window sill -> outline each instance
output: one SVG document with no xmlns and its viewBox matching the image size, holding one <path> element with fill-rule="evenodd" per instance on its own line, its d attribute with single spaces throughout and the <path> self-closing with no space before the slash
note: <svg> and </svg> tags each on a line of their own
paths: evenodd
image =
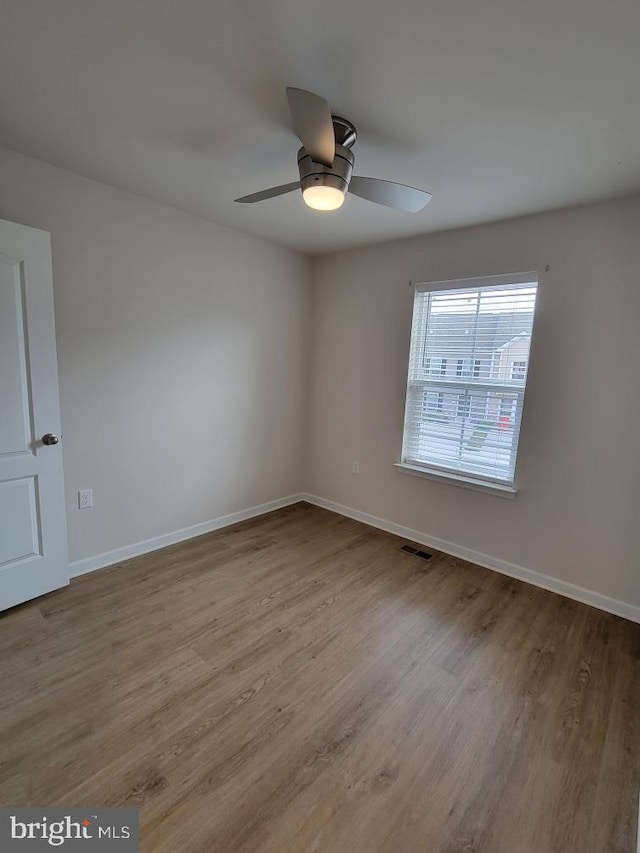
<svg viewBox="0 0 640 853">
<path fill-rule="evenodd" d="M 425 478 L 436 481 L 507 499 L 513 500 L 518 491 L 511 486 L 490 482 L 463 475 L 440 471 L 406 463 L 394 463 L 395 467 L 402 473 Z"/>
</svg>

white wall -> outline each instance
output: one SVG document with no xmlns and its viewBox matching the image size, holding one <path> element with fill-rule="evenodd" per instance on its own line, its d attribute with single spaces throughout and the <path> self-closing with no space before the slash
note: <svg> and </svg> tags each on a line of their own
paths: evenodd
<svg viewBox="0 0 640 853">
<path fill-rule="evenodd" d="M 313 300 L 312 392 L 307 486 L 313 494 L 534 571 L 540 572 L 637 606 L 640 600 L 640 199 L 635 198 L 412 239 L 317 258 Z M 392 466 L 400 457 L 412 303 L 411 281 L 422 282 L 534 270 L 541 276 L 516 479 L 519 494 L 511 501 L 400 473 Z M 360 460 L 360 475 L 350 473 L 353 459 Z"/>
<path fill-rule="evenodd" d="M 640 606 L 640 393 L 640 198 L 635 198 L 391 243 L 315 259 L 312 289 L 310 261 L 291 251 L 0 149 L 0 217 L 46 229 L 52 233 L 55 298 L 70 555 L 76 561 L 303 490 L 468 548 Z M 397 473 L 392 463 L 400 457 L 413 282 L 486 275 L 533 269 L 540 271 L 540 286 L 516 482 L 520 493 L 511 501 Z M 94 488 L 94 510 L 77 510 L 77 489 Z M 311 401 L 307 406 L 308 335 L 312 316 Z M 361 474 L 351 474 L 352 460 L 359 459 Z"/>
<path fill-rule="evenodd" d="M 300 491 L 303 464 L 309 317 L 309 261 L 297 253 L 0 149 L 0 217 L 51 231 L 70 560 L 91 556 Z M 77 489 L 94 489 L 94 509 L 77 510 Z"/>
</svg>

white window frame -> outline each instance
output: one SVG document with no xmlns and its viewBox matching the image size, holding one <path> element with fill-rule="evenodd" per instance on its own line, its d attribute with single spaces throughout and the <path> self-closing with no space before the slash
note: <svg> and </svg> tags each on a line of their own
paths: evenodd
<svg viewBox="0 0 640 853">
<path fill-rule="evenodd" d="M 511 478 L 507 480 L 494 478 L 479 474 L 473 474 L 443 466 L 416 461 L 406 457 L 408 412 L 408 392 L 404 421 L 401 462 L 395 464 L 399 471 L 446 483 L 512 499 L 517 493 L 515 482 L 519 445 L 519 439 L 527 377 L 525 376 L 525 388 L 517 387 L 523 398 L 523 405 L 514 425 L 514 461 Z M 416 294 L 422 292 L 431 292 L 471 290 L 484 287 L 496 287 L 529 283 L 534 281 L 539 288 L 540 278 L 538 272 L 530 271 L 522 273 L 507 274 L 425 283 L 419 283 L 414 286 L 414 304 Z M 498 383 L 491 381 L 478 384 L 475 369 L 476 364 L 472 361 L 473 367 L 471 381 L 466 377 L 454 376 L 440 379 L 448 388 L 455 387 L 461 393 L 469 389 L 479 390 L 486 385 L 487 390 L 508 392 L 510 388 L 510 380 L 502 380 Z M 438 379 L 431 373 L 428 383 L 431 391 Z M 407 393 L 409 389 L 409 374 L 407 370 Z M 453 359 L 457 369 L 458 360 Z"/>
</svg>

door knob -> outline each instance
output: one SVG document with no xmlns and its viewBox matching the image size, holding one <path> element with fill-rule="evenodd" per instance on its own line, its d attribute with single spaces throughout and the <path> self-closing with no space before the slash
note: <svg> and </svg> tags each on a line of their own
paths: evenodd
<svg viewBox="0 0 640 853">
<path fill-rule="evenodd" d="M 48 433 L 42 436 L 42 441 L 44 445 L 55 445 L 60 441 L 57 435 L 50 433 Z"/>
</svg>

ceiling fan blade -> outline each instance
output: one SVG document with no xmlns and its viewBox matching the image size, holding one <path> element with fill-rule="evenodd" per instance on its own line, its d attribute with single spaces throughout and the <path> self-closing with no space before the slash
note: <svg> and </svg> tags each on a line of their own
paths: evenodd
<svg viewBox="0 0 640 853">
<path fill-rule="evenodd" d="M 407 212 L 417 212 L 424 208 L 433 196 L 429 193 L 419 189 L 397 183 L 379 179 L 355 176 L 351 178 L 348 191 L 355 195 L 372 202 Z"/>
<path fill-rule="evenodd" d="M 291 183 L 274 187 L 255 193 L 236 199 L 235 202 L 242 203 L 253 203 L 272 198 L 288 193 L 300 188 L 300 182 L 296 181 Z"/>
<path fill-rule="evenodd" d="M 331 112 L 328 102 L 320 96 L 302 89 L 287 87 L 286 91 L 294 129 L 305 148 L 313 160 L 326 166 L 331 166 L 335 158 L 335 137 Z"/>
</svg>

